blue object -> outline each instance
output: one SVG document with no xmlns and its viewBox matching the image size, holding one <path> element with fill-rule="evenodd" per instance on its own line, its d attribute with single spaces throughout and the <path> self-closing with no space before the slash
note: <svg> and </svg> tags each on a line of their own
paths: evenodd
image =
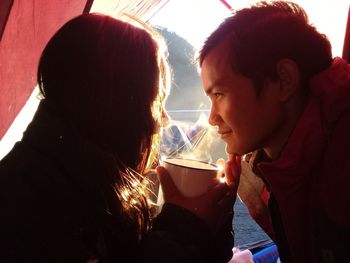
<svg viewBox="0 0 350 263">
<path fill-rule="evenodd" d="M 277 246 L 274 244 L 261 250 L 253 254 L 253 259 L 254 263 L 276 263 L 279 257 Z"/>
</svg>

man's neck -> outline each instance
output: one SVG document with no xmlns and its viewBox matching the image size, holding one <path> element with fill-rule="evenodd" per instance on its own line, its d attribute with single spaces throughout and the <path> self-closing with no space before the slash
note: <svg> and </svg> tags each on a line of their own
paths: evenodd
<svg viewBox="0 0 350 263">
<path fill-rule="evenodd" d="M 285 121 L 278 131 L 272 137 L 271 135 L 271 140 L 263 149 L 267 155 L 269 157 L 273 160 L 278 159 L 283 151 L 288 142 L 289 138 L 293 132 L 297 124 L 305 109 L 308 102 L 308 96 L 301 96 L 301 94 L 299 98 L 293 98 L 286 107 L 286 112 Z"/>
</svg>

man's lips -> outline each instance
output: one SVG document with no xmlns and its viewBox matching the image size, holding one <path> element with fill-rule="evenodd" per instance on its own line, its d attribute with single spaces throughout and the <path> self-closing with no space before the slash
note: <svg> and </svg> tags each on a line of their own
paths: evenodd
<svg viewBox="0 0 350 263">
<path fill-rule="evenodd" d="M 221 130 L 223 131 L 219 130 L 218 133 L 219 134 L 221 138 L 223 138 L 227 136 L 232 133 L 232 130 Z"/>
</svg>

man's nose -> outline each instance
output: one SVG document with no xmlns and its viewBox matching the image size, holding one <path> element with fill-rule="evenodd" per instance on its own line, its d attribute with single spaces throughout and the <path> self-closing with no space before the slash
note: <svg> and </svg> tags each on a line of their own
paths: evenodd
<svg viewBox="0 0 350 263">
<path fill-rule="evenodd" d="M 216 111 L 214 107 L 212 107 L 210 111 L 209 120 L 208 120 L 210 125 L 215 126 L 219 124 L 219 121 L 220 117 Z"/>
</svg>

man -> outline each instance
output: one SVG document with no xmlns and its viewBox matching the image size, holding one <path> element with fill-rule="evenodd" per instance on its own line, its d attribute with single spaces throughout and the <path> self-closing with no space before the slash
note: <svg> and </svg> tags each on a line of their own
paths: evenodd
<svg viewBox="0 0 350 263">
<path fill-rule="evenodd" d="M 242 9 L 227 19 L 209 36 L 200 52 L 199 60 L 204 90 L 212 102 L 212 106 L 209 120 L 210 124 L 218 127 L 218 133 L 226 144 L 226 151 L 231 157 L 235 155 L 243 156 L 242 171 L 238 193 L 252 216 L 277 244 L 282 262 L 344 262 L 350 259 L 348 246 L 350 238 L 350 199 L 345 196 L 350 185 L 350 157 L 348 153 L 350 146 L 350 69 L 348 64 L 340 58 L 332 58 L 330 41 L 309 24 L 305 11 L 295 4 L 281 1 L 269 3 L 262 2 L 250 8 Z"/>
</svg>

